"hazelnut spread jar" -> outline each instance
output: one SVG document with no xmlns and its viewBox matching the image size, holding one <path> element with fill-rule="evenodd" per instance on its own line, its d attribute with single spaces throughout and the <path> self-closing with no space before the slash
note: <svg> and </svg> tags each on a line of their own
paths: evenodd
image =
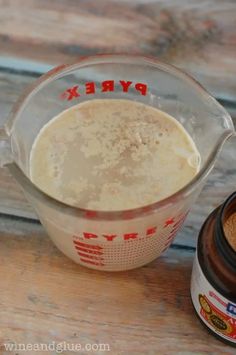
<svg viewBox="0 0 236 355">
<path fill-rule="evenodd" d="M 231 345 L 236 346 L 236 192 L 227 199 L 225 203 L 212 212 L 205 222 L 200 232 L 192 274 L 191 285 L 191 298 L 196 312 L 203 324 L 217 337 Z"/>
</svg>

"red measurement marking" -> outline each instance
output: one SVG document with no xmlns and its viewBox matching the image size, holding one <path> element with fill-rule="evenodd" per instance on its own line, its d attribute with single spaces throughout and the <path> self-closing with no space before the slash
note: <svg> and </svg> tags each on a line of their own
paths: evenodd
<svg viewBox="0 0 236 355">
<path fill-rule="evenodd" d="M 95 239 L 99 237 L 97 235 L 93 233 L 83 232 L 84 238 L 89 239 Z"/>
<path fill-rule="evenodd" d="M 102 250 L 103 248 L 98 245 L 92 245 L 80 242 L 81 241 L 74 240 L 74 242 L 73 240 L 74 244 L 79 246 L 87 248 L 92 249 Z"/>
<path fill-rule="evenodd" d="M 99 256 L 93 255 L 89 254 L 91 255 L 85 254 L 87 253 L 78 252 L 78 256 L 79 254 L 82 258 L 83 257 L 96 260 L 99 261 L 103 261 L 104 259 Z"/>
<path fill-rule="evenodd" d="M 165 223 L 164 228 L 165 228 L 170 225 L 174 223 L 175 219 L 174 221 L 174 218 L 170 218 L 166 220 Z"/>
<path fill-rule="evenodd" d="M 146 232 L 146 236 L 149 236 L 156 233 L 157 229 L 157 227 L 150 227 L 152 228 L 148 228 Z"/>
<path fill-rule="evenodd" d="M 124 240 L 135 239 L 138 237 L 138 233 L 126 233 L 128 234 L 124 234 Z"/>
<path fill-rule="evenodd" d="M 108 241 L 113 241 L 113 239 L 117 237 L 117 235 L 103 235 L 104 238 Z"/>
<path fill-rule="evenodd" d="M 89 249 L 77 246 L 76 244 L 75 246 L 76 250 L 84 252 L 91 254 L 99 255 L 103 255 L 104 254 L 100 251 L 91 249 Z"/>
<path fill-rule="evenodd" d="M 80 259 L 81 261 L 82 262 L 98 266 L 104 266 L 104 264 L 99 262 L 94 261 L 82 258 Z"/>
</svg>

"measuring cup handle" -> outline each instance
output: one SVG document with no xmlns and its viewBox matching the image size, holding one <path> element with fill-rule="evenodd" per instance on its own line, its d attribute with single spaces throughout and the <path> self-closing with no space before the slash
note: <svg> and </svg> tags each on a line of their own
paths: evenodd
<svg viewBox="0 0 236 355">
<path fill-rule="evenodd" d="M 4 127 L 0 127 L 0 167 L 4 167 L 5 165 L 10 163 L 14 161 L 13 160 L 11 150 L 11 146 L 9 136 L 8 136 Z"/>
</svg>

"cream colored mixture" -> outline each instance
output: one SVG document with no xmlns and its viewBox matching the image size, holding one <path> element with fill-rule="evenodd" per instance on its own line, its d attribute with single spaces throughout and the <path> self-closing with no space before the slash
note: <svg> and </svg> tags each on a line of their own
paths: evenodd
<svg viewBox="0 0 236 355">
<path fill-rule="evenodd" d="M 233 213 L 227 220 L 224 224 L 224 231 L 226 238 L 233 249 L 236 253 L 236 213 Z"/>
<path fill-rule="evenodd" d="M 121 210 L 139 207 L 158 201 L 174 193 L 190 182 L 199 170 L 200 162 L 200 155 L 193 141 L 183 127 L 177 120 L 165 113 L 150 106 L 127 100 L 105 99 L 86 101 L 62 112 L 43 127 L 36 138 L 31 152 L 30 165 L 30 173 L 32 181 L 40 188 L 50 195 L 66 203 L 83 208 L 99 210 Z"/>
</svg>

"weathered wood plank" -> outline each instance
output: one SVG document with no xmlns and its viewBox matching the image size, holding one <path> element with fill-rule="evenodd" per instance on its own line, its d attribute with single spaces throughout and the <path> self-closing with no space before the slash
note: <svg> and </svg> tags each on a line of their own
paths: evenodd
<svg viewBox="0 0 236 355">
<path fill-rule="evenodd" d="M 0 207 L 0 211 L 9 214 L 13 214 L 26 217 L 35 218 L 36 217 L 31 207 L 26 200 L 21 190 L 9 173 L 6 169 L 0 168 Z M 0 86 L 1 90 L 0 101 L 1 112 L 0 113 L 0 127 L 4 124 L 11 109 L 13 105 L 26 87 L 28 85 L 35 79 L 31 76 L 19 75 L 11 74 L 7 72 L 0 72 Z"/>
<path fill-rule="evenodd" d="M 29 0 L 22 2 L 0 0 L 0 55 L 14 56 L 28 58 L 55 64 L 74 61 L 80 56 L 104 52 L 130 52 L 148 55 L 152 55 L 186 69 L 197 77 L 212 92 L 223 97 L 234 99 L 236 91 L 236 3 L 230 0 L 203 0 L 199 2 L 192 0 L 167 0 L 135 0 L 131 1 L 105 0 L 96 1 L 90 0 L 64 0 L 60 1 L 34 0 Z"/>
<path fill-rule="evenodd" d="M 0 309 L 0 334 L 1 354 L 4 353 L 4 342 L 29 343 L 45 343 L 56 342 L 81 343 L 84 347 L 86 343 L 96 343 L 109 344 L 111 354 L 166 354 L 170 355 L 183 354 L 235 354 L 234 350 L 226 346 L 208 334 L 196 318 L 190 301 L 189 286 L 194 253 L 178 250 L 170 250 L 161 258 L 145 267 L 133 271 L 112 273 L 98 272 L 81 267 L 72 262 L 58 251 L 46 236 L 40 225 L 14 221 L 0 217 L 0 248 L 1 274 L 5 276 L 1 278 Z M 97 354 L 106 354 L 101 351 Z"/>
<path fill-rule="evenodd" d="M 35 79 L 33 76 L 29 75 L 28 76 L 23 74 L 19 75 L 5 71 L 0 71 L 0 108 L 1 106 L 0 115 L 0 125 L 2 126 L 5 122 L 10 111 L 13 105 L 29 84 L 30 85 Z"/>
<path fill-rule="evenodd" d="M 235 148 L 236 140 L 234 139 L 231 143 L 227 143 L 219 157 L 218 161 L 214 170 L 211 174 L 207 183 L 197 202 L 194 206 L 182 231 L 177 237 L 175 243 L 191 246 L 195 246 L 197 235 L 204 220 L 210 211 L 220 203 L 228 195 L 235 190 L 236 161 Z M 18 185 L 6 169 L 0 169 L 0 212 L 13 215 L 31 218 L 37 218 L 32 208 L 26 200 L 21 190 Z M 0 86 L 1 90 L 0 101 L 1 110 L 0 117 L 0 126 L 4 122 L 13 104 L 16 100 L 20 93 L 24 90 L 26 86 L 32 82 L 33 78 L 29 76 L 4 73 L 0 71 Z"/>
</svg>

